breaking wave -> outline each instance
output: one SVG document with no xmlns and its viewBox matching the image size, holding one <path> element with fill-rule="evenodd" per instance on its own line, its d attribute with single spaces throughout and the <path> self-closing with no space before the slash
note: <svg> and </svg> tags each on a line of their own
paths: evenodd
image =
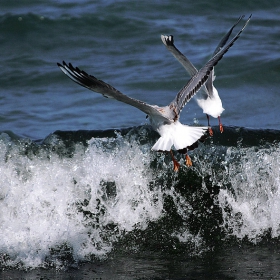
<svg viewBox="0 0 280 280">
<path fill-rule="evenodd" d="M 21 268 L 52 267 L 65 267 L 85 261 L 102 260 L 114 252 L 173 251 L 187 253 L 190 257 L 200 255 L 226 241 L 259 243 L 265 238 L 278 239 L 280 232 L 280 219 L 278 214 L 280 206 L 280 163 L 279 148 L 280 132 L 272 130 L 255 130 L 236 127 L 225 127 L 225 132 L 220 135 L 218 128 L 214 128 L 214 137 L 208 139 L 190 154 L 194 166 L 187 168 L 179 154 L 175 154 L 180 161 L 181 167 L 178 173 L 172 172 L 172 161 L 168 154 L 151 152 L 151 146 L 158 137 L 148 125 L 120 130 L 94 131 L 58 131 L 39 141 L 18 137 L 11 132 L 1 132 L 0 137 L 0 241 L 0 264 L 2 268 L 12 267 Z"/>
</svg>

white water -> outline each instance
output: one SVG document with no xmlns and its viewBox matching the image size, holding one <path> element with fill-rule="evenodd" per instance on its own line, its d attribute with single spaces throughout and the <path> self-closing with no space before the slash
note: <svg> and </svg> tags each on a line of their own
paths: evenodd
<svg viewBox="0 0 280 280">
<path fill-rule="evenodd" d="M 203 178 L 210 177 L 211 185 L 219 187 L 219 192 L 215 202 L 221 210 L 223 221 L 220 227 L 226 234 L 226 238 L 234 237 L 240 240 L 246 239 L 253 243 L 261 241 L 267 234 L 273 238 L 279 238 L 280 232 L 280 144 L 268 144 L 261 147 L 247 147 L 245 148 L 241 146 L 241 140 L 237 147 L 210 146 L 205 149 L 201 149 L 194 159 L 199 166 L 196 171 Z M 204 188 L 204 180 L 201 187 Z M 215 166 L 219 166 L 217 170 Z"/>
<path fill-rule="evenodd" d="M 0 143 L 0 210 L 0 252 L 10 257 L 8 264 L 15 266 L 16 264 L 31 267 L 42 266 L 46 257 L 50 254 L 50 249 L 65 244 L 73 248 L 74 259 L 79 260 L 85 259 L 90 255 L 102 257 L 111 251 L 114 242 L 125 232 L 131 231 L 136 226 L 143 230 L 149 221 L 157 219 L 162 215 L 162 209 L 163 205 L 161 193 L 158 189 L 150 190 L 149 184 L 153 176 L 150 172 L 149 164 L 150 162 L 149 153 L 140 150 L 136 143 L 127 143 L 122 139 L 113 141 L 105 139 L 92 140 L 88 149 L 84 153 L 84 148 L 78 145 L 72 158 L 62 158 L 54 153 L 48 154 L 42 150 L 38 155 L 30 157 L 21 154 L 22 145 L 16 145 L 12 143 L 7 135 L 3 134 Z M 106 187 L 106 182 L 114 182 L 110 192 Z M 113 225 L 113 230 L 106 230 L 107 225 Z M 88 216 L 83 214 L 87 210 Z M 114 148 L 106 148 L 114 145 Z M 7 153 L 9 158 L 6 162 Z"/>
<path fill-rule="evenodd" d="M 222 209 L 223 217 L 223 224 L 222 226 L 227 233 L 240 239 L 247 238 L 254 243 L 260 241 L 265 234 L 270 232 L 272 238 L 279 237 L 280 233 L 280 153 L 279 146 L 269 146 L 271 147 L 259 149 L 255 147 L 249 148 L 231 148 L 227 149 L 224 163 L 226 170 L 227 179 L 231 186 L 232 190 L 224 188 L 219 191 L 218 202 Z"/>
<path fill-rule="evenodd" d="M 103 258 L 114 248 L 114 243 L 134 229 L 145 230 L 150 221 L 156 221 L 166 214 L 163 208 L 165 194 L 172 198 L 178 214 L 186 221 L 193 208 L 187 197 L 183 197 L 172 188 L 176 183 L 176 174 L 170 186 L 159 186 L 153 183 L 160 177 L 164 179 L 172 164 L 167 166 L 162 162 L 160 168 L 152 169 L 150 165 L 155 154 L 150 152 L 151 144 L 139 145 L 137 141 L 120 136 L 115 139 L 91 139 L 87 150 L 81 145 L 75 143 L 75 150 L 72 157 L 61 156 L 44 148 L 27 152 L 30 141 L 13 142 L 7 134 L 1 133 L 0 139 L 0 264 L 7 266 L 29 268 L 40 267 L 51 264 L 57 267 L 63 266 L 63 262 L 53 251 L 64 245 L 70 248 L 74 261 L 88 260 L 92 257 Z M 273 237 L 279 237 L 280 231 L 280 157 L 279 146 L 273 146 L 260 149 L 254 148 L 221 148 L 213 146 L 197 150 L 198 154 L 192 155 L 195 170 L 202 177 L 210 175 L 213 185 L 218 185 L 220 189 L 216 202 L 222 210 L 223 222 L 221 226 L 227 233 L 228 237 L 232 236 L 242 239 L 246 237 L 253 242 L 257 242 L 270 229 Z M 198 254 L 206 250 L 203 238 L 198 234 L 193 236 L 184 225 L 170 236 L 184 243 L 192 243 L 197 249 Z M 53 136 L 49 140 L 50 146 L 63 150 L 63 144 Z M 212 167 L 216 164 L 221 165 L 218 172 Z M 204 183 L 201 188 L 207 193 Z"/>
</svg>

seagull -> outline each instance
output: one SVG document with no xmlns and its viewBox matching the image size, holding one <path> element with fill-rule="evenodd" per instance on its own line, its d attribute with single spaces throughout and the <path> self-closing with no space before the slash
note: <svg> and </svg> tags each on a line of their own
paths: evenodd
<svg viewBox="0 0 280 280">
<path fill-rule="evenodd" d="M 197 103 L 203 110 L 207 117 L 209 130 L 209 133 L 212 137 L 213 132 L 210 126 L 210 120 L 209 115 L 215 118 L 218 118 L 220 131 L 222 134 L 223 128 L 220 117 L 224 109 L 220 98 L 217 90 L 214 86 L 213 83 L 215 79 L 214 68 L 213 68 L 206 82 L 202 87 L 202 91 L 199 91 L 194 98 L 196 99 Z M 161 39 L 163 43 L 166 47 L 173 55 L 182 65 L 192 78 L 198 71 L 194 65 L 175 47 L 174 43 L 174 39 L 172 35 L 161 35 Z M 214 56 L 224 47 L 228 40 L 232 32 L 235 27 L 244 17 L 244 15 L 239 17 L 237 21 L 224 36 L 219 43 L 212 56 Z M 252 15 L 251 14 L 246 23 L 248 23 Z"/>
<path fill-rule="evenodd" d="M 173 100 L 166 106 L 162 107 L 155 105 L 151 105 L 145 102 L 129 97 L 107 83 L 97 78 L 74 66 L 71 63 L 67 64 L 64 60 L 62 64 L 57 63 L 58 67 L 73 81 L 82 86 L 93 91 L 101 94 L 105 97 L 115 99 L 119 101 L 135 107 L 145 113 L 149 118 L 152 128 L 157 131 L 160 137 L 153 146 L 151 150 L 163 152 L 170 152 L 174 166 L 174 171 L 178 171 L 180 165 L 174 157 L 172 151 L 173 146 L 178 152 L 185 154 L 186 158 L 186 163 L 189 167 L 191 165 L 191 161 L 186 151 L 196 148 L 198 145 L 198 141 L 204 141 L 208 127 L 195 127 L 181 124 L 179 120 L 180 114 L 186 104 L 199 90 L 206 82 L 209 77 L 212 73 L 213 68 L 222 58 L 239 37 L 249 21 L 248 19 L 243 27 L 228 44 L 221 49 L 198 71 L 190 79 L 177 94 Z"/>
</svg>

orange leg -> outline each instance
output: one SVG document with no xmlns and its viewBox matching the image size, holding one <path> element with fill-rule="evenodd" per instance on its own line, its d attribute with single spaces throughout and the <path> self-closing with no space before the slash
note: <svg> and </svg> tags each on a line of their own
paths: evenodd
<svg viewBox="0 0 280 280">
<path fill-rule="evenodd" d="M 213 131 L 210 125 L 210 119 L 208 114 L 206 114 L 208 122 L 208 129 L 210 136 L 213 136 Z"/>
<path fill-rule="evenodd" d="M 179 170 L 180 165 L 176 159 L 175 158 L 171 149 L 170 152 L 174 166 L 173 170 L 176 172 Z"/>
<path fill-rule="evenodd" d="M 192 162 L 191 159 L 187 153 L 186 156 L 186 164 L 188 167 L 192 166 Z"/>
<path fill-rule="evenodd" d="M 218 118 L 219 124 L 220 132 L 223 133 L 223 126 L 221 122 L 220 115 Z"/>
</svg>

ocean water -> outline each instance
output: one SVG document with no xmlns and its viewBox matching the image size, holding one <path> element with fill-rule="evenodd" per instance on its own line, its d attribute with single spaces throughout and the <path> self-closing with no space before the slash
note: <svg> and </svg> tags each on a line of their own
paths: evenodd
<svg viewBox="0 0 280 280">
<path fill-rule="evenodd" d="M 280 279 L 280 214 L 280 122 L 279 113 L 280 55 L 279 51 L 280 29 L 280 4 L 276 1 L 232 1 L 195 1 L 101 1 L 26 1 L 18 3 L 4 0 L 0 2 L 0 48 L 1 52 L 0 85 L 0 278 L 7 279 Z M 179 173 L 172 172 L 172 163 L 170 155 L 152 152 L 151 147 L 159 136 L 151 129 L 143 113 L 132 107 L 107 99 L 72 82 L 61 72 L 56 63 L 64 60 L 109 83 L 124 93 L 152 104 L 167 105 L 189 78 L 185 71 L 166 49 L 160 38 L 161 34 L 173 34 L 176 46 L 199 68 L 210 58 L 220 39 L 243 13 L 247 19 L 252 13 L 252 19 L 238 40 L 215 68 L 215 85 L 222 99 L 225 110 L 222 115 L 224 134 L 219 133 L 216 119 L 210 119 L 215 133 L 190 154 L 194 165 L 188 169 L 179 154 L 175 154 L 182 164 Z M 207 119 L 192 99 L 182 111 L 181 121 L 186 124 L 207 125 Z M 233 32 L 234 35 L 243 24 L 239 24 Z"/>
</svg>

